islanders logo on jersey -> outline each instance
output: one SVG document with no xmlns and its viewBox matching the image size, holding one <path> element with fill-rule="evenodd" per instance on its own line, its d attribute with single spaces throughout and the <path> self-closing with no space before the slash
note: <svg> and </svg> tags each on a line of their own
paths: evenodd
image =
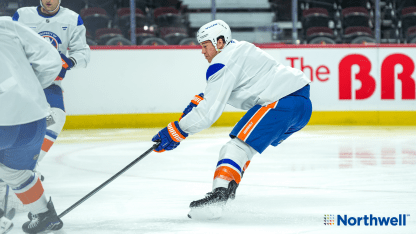
<svg viewBox="0 0 416 234">
<path fill-rule="evenodd" d="M 39 36 L 40 35 L 46 40 L 52 44 L 57 50 L 60 44 L 62 44 L 62 42 L 60 38 L 54 33 L 49 31 L 41 31 L 43 32 L 39 32 Z"/>
</svg>

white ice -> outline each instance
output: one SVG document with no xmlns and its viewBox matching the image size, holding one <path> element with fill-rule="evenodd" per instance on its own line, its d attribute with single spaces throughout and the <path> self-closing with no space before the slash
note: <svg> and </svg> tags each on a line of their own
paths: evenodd
<svg viewBox="0 0 416 234">
<path fill-rule="evenodd" d="M 295 134 L 277 147 L 269 147 L 263 154 L 254 156 L 237 191 L 236 199 L 228 203 L 222 219 L 212 221 L 198 221 L 187 218 L 189 202 L 200 199 L 210 190 L 219 150 L 229 139 L 228 134 L 232 128 L 212 128 L 186 139 L 176 150 L 159 154 L 153 152 L 113 182 L 63 217 L 64 228 L 54 233 L 80 234 L 135 233 L 302 233 L 330 234 L 345 233 L 351 234 L 368 233 L 416 233 L 416 127 L 348 127 L 309 126 Z M 44 186 L 47 195 L 52 197 L 56 210 L 60 213 L 112 176 L 152 146 L 151 137 L 160 129 L 121 129 L 117 130 L 94 130 L 64 131 L 49 153 L 38 167 L 45 177 Z M 401 214 L 406 215 L 406 226 L 365 226 L 363 222 L 358 226 L 328 226 L 324 225 L 324 214 L 343 215 L 350 217 L 374 216 L 381 217 L 397 217 Z M 20 213 L 13 219 L 15 226 L 10 233 L 22 233 L 21 226 L 27 219 L 27 213 Z"/>
</svg>

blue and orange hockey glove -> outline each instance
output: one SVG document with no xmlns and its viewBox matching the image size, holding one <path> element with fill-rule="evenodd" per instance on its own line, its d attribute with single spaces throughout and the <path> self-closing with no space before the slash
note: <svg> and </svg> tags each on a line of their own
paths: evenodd
<svg viewBox="0 0 416 234">
<path fill-rule="evenodd" d="M 66 74 L 66 71 L 71 69 L 75 64 L 75 60 L 72 58 L 68 58 L 63 54 L 62 53 L 60 54 L 62 62 L 62 67 L 61 71 L 58 76 L 55 80 L 63 80 Z"/>
<path fill-rule="evenodd" d="M 172 150 L 176 148 L 180 143 L 183 140 L 189 135 L 180 129 L 178 121 L 174 121 L 174 122 L 169 123 L 167 127 L 164 128 L 157 134 L 152 138 L 152 141 L 155 142 L 159 141 L 161 142 L 157 148 L 153 151 L 161 153 L 165 151 L 166 150 Z"/>
<path fill-rule="evenodd" d="M 204 98 L 204 94 L 202 93 L 198 94 L 200 95 L 195 95 L 195 96 L 192 100 L 190 104 L 186 107 L 181 116 L 179 119 L 179 121 L 184 117 L 190 112 L 191 112 L 193 108 L 198 106 L 198 105 Z"/>
</svg>

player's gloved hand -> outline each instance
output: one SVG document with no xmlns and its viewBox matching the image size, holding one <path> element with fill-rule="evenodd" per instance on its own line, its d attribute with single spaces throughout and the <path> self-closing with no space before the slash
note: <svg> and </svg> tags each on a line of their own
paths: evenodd
<svg viewBox="0 0 416 234">
<path fill-rule="evenodd" d="M 198 94 L 200 95 L 195 95 L 195 96 L 192 100 L 190 104 L 186 107 L 181 116 L 179 119 L 179 121 L 184 117 L 190 112 L 191 112 L 193 108 L 197 106 L 204 98 L 204 94 L 202 93 Z"/>
<path fill-rule="evenodd" d="M 176 121 L 169 123 L 168 126 L 163 129 L 151 139 L 154 142 L 160 141 L 161 142 L 157 148 L 153 151 L 161 153 L 165 151 L 166 150 L 172 150 L 176 148 L 180 143 L 183 140 L 189 135 L 180 129 L 178 121 Z"/>
<path fill-rule="evenodd" d="M 66 71 L 71 69 L 75 64 L 75 60 L 72 58 L 68 58 L 63 54 L 62 53 L 60 54 L 62 62 L 62 67 L 61 71 L 56 79 L 57 80 L 62 80 L 65 76 L 66 75 Z"/>
</svg>

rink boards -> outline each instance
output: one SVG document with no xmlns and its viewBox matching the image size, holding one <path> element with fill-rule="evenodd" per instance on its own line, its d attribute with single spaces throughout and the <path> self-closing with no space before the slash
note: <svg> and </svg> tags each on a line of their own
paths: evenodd
<svg viewBox="0 0 416 234">
<path fill-rule="evenodd" d="M 206 84 L 205 74 L 208 64 L 201 53 L 199 46 L 160 46 L 152 47 L 137 46 L 133 47 L 93 47 L 91 53 L 91 61 L 87 69 L 75 69 L 69 72 L 63 82 L 66 111 L 68 115 L 65 129 L 81 128 L 157 127 L 163 127 L 169 122 L 177 119 L 195 94 L 202 93 Z M 303 70 L 311 80 L 311 98 L 314 110 L 310 124 L 363 125 L 416 125 L 415 74 L 416 46 L 396 45 L 383 46 L 367 45 L 340 45 L 312 46 L 308 45 L 294 46 L 272 45 L 260 45 L 260 47 L 281 63 Z M 241 118 L 244 112 L 228 106 L 215 126 L 232 126 Z"/>
</svg>

